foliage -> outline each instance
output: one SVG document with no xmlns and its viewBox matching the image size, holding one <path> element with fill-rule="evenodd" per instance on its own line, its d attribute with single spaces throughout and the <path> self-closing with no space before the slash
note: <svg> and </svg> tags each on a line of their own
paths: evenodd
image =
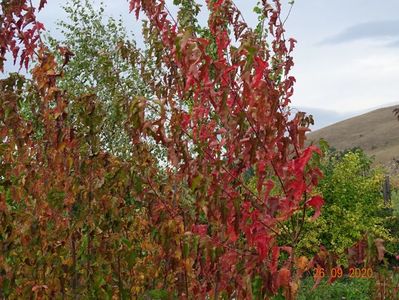
<svg viewBox="0 0 399 300">
<path fill-rule="evenodd" d="M 327 280 L 323 280 L 317 288 L 313 289 L 314 281 L 312 277 L 308 277 L 302 281 L 300 290 L 298 294 L 298 300 L 333 300 L 337 299 L 366 300 L 373 299 L 372 296 L 375 284 L 373 279 L 357 278 L 342 278 L 338 280 L 331 284 L 328 283 Z"/>
<path fill-rule="evenodd" d="M 64 8 L 69 21 L 60 21 L 59 25 L 64 36 L 64 41 L 57 41 L 49 36 L 49 42 L 59 65 L 66 64 L 64 74 L 58 81 L 59 88 L 67 91 L 70 99 L 70 118 L 74 117 L 79 109 L 79 103 L 74 103 L 74 99 L 86 94 L 95 93 L 101 104 L 103 114 L 101 131 L 99 133 L 103 147 L 113 154 L 119 156 L 127 156 L 132 155 L 129 143 L 129 138 L 123 123 L 126 119 L 128 109 L 135 97 L 148 96 L 148 90 L 140 78 L 138 66 L 132 63 L 140 53 L 136 48 L 134 40 L 128 37 L 121 20 L 115 21 L 112 17 L 105 20 L 104 9 L 102 3 L 98 9 L 94 9 L 90 1 L 73 0 L 66 3 Z M 69 54 L 66 61 L 64 56 L 58 50 L 60 44 Z"/>
<path fill-rule="evenodd" d="M 151 156 L 142 145 L 134 145 L 136 151 L 140 151 L 143 161 L 139 163 L 134 159 L 122 161 L 98 149 L 96 106 L 96 98 L 83 98 L 81 109 L 89 114 L 81 114 L 78 120 L 89 127 L 87 132 L 75 132 L 64 123 L 64 112 L 59 112 L 61 107 L 66 107 L 65 99 L 58 96 L 58 106 L 51 108 L 45 105 L 38 107 L 34 117 L 44 124 L 43 133 L 39 139 L 34 137 L 31 121 L 21 118 L 16 81 L 11 78 L 1 82 L 2 143 L 1 154 L 1 224 L 0 238 L 3 251 L 1 256 L 2 296 L 7 297 L 23 298 L 33 292 L 36 296 L 45 295 L 50 298 L 61 295 L 74 298 L 78 294 L 93 298 L 105 298 L 116 293 L 129 293 L 130 288 L 143 289 L 158 268 L 148 261 L 146 252 L 157 251 L 157 246 L 151 242 L 149 225 L 146 216 L 147 207 L 134 201 L 140 194 L 146 198 L 151 196 L 140 191 L 141 177 L 150 176 L 151 170 L 142 167 L 151 163 Z M 34 69 L 34 77 L 41 83 L 39 77 L 43 64 Z M 41 98 L 45 103 L 55 96 Z M 59 94 L 59 90 L 53 87 L 54 93 Z"/>
<path fill-rule="evenodd" d="M 390 267 L 395 266 L 399 266 L 399 260 L 396 258 L 399 253 L 399 225 L 398 200 L 398 194 L 396 189 L 393 189 L 391 196 L 391 204 L 382 211 L 380 212 L 380 216 L 383 217 L 384 221 L 383 225 L 389 232 L 392 237 L 385 246 L 387 254 L 388 263 Z"/>
<path fill-rule="evenodd" d="M 391 198 L 393 210 L 394 215 L 399 216 L 399 190 L 396 188 L 392 191 Z"/>
<path fill-rule="evenodd" d="M 35 15 L 36 8 L 32 6 L 31 1 L 25 0 L 21 0 L 19 1 L 1 1 L 0 8 L 0 13 L 1 17 L 0 22 L 0 72 L 4 72 L 4 62 L 6 59 L 6 54 L 10 53 L 14 59 L 14 64 L 19 58 L 21 68 L 24 64 L 27 69 L 29 62 L 35 54 L 35 48 L 40 41 L 40 33 L 44 28 L 43 24 L 37 21 Z M 47 1 L 45 0 L 40 0 L 39 7 L 41 10 Z"/>
<path fill-rule="evenodd" d="M 25 45 L 35 58 L 31 81 L 14 75 L 1 82 L 0 91 L 0 210 L 2 225 L 0 229 L 0 280 L 2 297 L 15 298 L 68 298 L 109 299 L 116 298 L 263 299 L 279 292 L 289 299 L 295 297 L 301 275 L 307 266 L 295 258 L 295 248 L 302 234 L 305 217 L 310 214 L 316 220 L 324 201 L 314 190 L 321 174 L 317 166 L 308 163 L 314 153 L 320 152 L 316 146 L 304 147 L 304 114 L 291 115 L 290 104 L 295 78 L 289 75 L 293 64 L 292 52 L 296 43 L 295 39 L 286 39 L 280 1 L 264 1 L 258 6 L 267 30 L 264 35 L 248 27 L 234 3 L 229 0 L 208 1 L 208 28 L 200 28 L 195 20 L 198 10 L 194 1 L 175 1 L 180 10 L 177 22 L 170 15 L 164 1 L 130 0 L 130 9 L 137 16 L 144 13 L 147 19 L 143 29 L 146 48 L 142 53 L 125 41 L 123 32 L 114 39 L 105 31 L 121 29 L 113 20 L 104 26 L 90 8 L 81 8 L 76 1 L 69 12 L 80 33 L 66 23 L 66 40 L 76 53 L 72 60 L 72 51 L 66 47 L 58 47 L 61 58 L 42 44 L 28 40 Z M 10 13 L 6 21 L 23 33 L 29 20 L 18 22 L 19 15 Z M 167 152 L 163 160 L 157 159 L 151 150 L 155 142 Z M 113 120 L 125 130 L 114 140 Z M 3 39 L 5 51 L 16 49 L 12 39 Z M 13 3 L 13 11 L 25 9 L 25 0 Z M 128 155 L 121 154 L 120 149 L 128 149 Z M 87 59 L 97 54 L 91 65 Z"/>
<path fill-rule="evenodd" d="M 347 265 L 347 250 L 366 235 L 387 240 L 391 240 L 389 232 L 384 227 L 384 218 L 381 214 L 384 205 L 381 190 L 384 177 L 382 171 L 371 168 L 371 161 L 362 150 L 356 149 L 343 152 L 331 151 L 324 147 L 324 157 L 318 159 L 324 175 L 318 187 L 325 200 L 325 205 L 322 210 L 322 216 L 312 223 L 306 224 L 306 237 L 299 243 L 308 251 L 317 252 L 318 247 L 313 249 L 312 245 L 324 245 L 328 251 L 337 255 L 341 264 Z"/>
<path fill-rule="evenodd" d="M 374 291 L 373 295 L 375 299 L 397 299 L 399 296 L 399 277 L 398 268 L 393 270 L 381 269 L 377 275 L 377 279 L 375 291 Z"/>
</svg>

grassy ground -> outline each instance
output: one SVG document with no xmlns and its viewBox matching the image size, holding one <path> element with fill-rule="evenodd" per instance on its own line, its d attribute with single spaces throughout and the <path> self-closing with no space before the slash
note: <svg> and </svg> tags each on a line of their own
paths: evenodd
<svg viewBox="0 0 399 300">
<path fill-rule="evenodd" d="M 343 278 L 338 280 L 331 284 L 328 284 L 326 279 L 315 289 L 313 289 L 314 282 L 312 277 L 308 277 L 302 281 L 302 282 L 298 297 L 298 300 L 338 300 L 342 299 L 349 300 L 364 300 L 373 299 L 371 295 L 373 291 L 374 287 L 374 281 L 369 279 L 357 278 Z"/>
</svg>

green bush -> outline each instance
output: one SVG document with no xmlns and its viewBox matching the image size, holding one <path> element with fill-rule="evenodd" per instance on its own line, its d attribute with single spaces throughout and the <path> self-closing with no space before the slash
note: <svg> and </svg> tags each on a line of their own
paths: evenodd
<svg viewBox="0 0 399 300">
<path fill-rule="evenodd" d="M 329 149 L 327 143 L 321 143 L 321 147 L 324 153 L 323 157 L 318 157 L 314 162 L 319 164 L 324 176 L 319 185 L 318 192 L 323 195 L 325 203 L 320 217 L 313 222 L 309 220 L 305 225 L 305 234 L 299 244 L 302 254 L 315 254 L 321 245 L 325 246 L 327 250 L 338 257 L 337 263 L 346 266 L 347 262 L 346 250 L 351 247 L 365 235 L 375 238 L 391 239 L 389 232 L 383 225 L 385 218 L 381 213 L 384 208 L 384 204 L 381 189 L 384 176 L 382 171 L 371 167 L 372 160 L 360 149 L 356 149 L 340 152 Z"/>
</svg>

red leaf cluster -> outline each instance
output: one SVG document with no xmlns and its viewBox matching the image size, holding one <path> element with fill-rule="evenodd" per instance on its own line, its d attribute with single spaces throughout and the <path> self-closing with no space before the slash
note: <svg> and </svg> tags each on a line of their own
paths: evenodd
<svg viewBox="0 0 399 300">
<path fill-rule="evenodd" d="M 0 71 L 4 72 L 4 64 L 6 54 L 11 53 L 14 59 L 14 64 L 19 55 L 20 62 L 20 66 L 28 67 L 29 62 L 33 56 L 38 43 L 40 43 L 40 33 L 44 28 L 43 24 L 36 20 L 35 9 L 28 0 L 13 0 L 9 1 L 1 1 L 0 34 Z M 42 9 L 45 5 L 47 1 L 45 0 L 41 0 L 40 3 L 39 9 Z"/>
</svg>

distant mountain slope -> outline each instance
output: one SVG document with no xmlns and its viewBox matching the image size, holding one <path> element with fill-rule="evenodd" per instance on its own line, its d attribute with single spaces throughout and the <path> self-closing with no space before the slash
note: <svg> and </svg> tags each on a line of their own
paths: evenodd
<svg viewBox="0 0 399 300">
<path fill-rule="evenodd" d="M 394 159 L 399 159 L 399 123 L 392 111 L 399 106 L 391 106 L 372 111 L 362 115 L 354 117 L 348 119 L 323 128 L 308 134 L 308 141 L 317 141 L 322 137 L 332 146 L 340 150 L 356 147 L 361 147 L 367 154 L 375 156 L 376 163 L 391 164 Z"/>
</svg>

